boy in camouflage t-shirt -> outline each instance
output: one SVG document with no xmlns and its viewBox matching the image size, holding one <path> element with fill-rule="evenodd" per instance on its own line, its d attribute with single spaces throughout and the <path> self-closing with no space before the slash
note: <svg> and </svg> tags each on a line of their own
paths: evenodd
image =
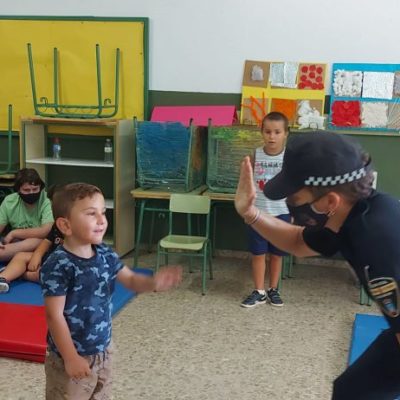
<svg viewBox="0 0 400 400">
<path fill-rule="evenodd" d="M 56 400 L 65 398 L 78 399 L 111 398 L 111 299 L 116 279 L 128 288 L 137 292 L 166 290 L 177 285 L 181 279 L 181 269 L 177 267 L 164 268 L 152 278 L 136 274 L 123 264 L 112 250 L 101 242 L 107 228 L 104 199 L 100 190 L 95 186 L 82 183 L 65 185 L 53 198 L 53 211 L 57 226 L 64 236 L 64 244 L 52 253 L 41 268 L 41 280 L 49 331 L 48 338 L 49 353 L 45 361 L 46 383 L 46 399 Z"/>
</svg>

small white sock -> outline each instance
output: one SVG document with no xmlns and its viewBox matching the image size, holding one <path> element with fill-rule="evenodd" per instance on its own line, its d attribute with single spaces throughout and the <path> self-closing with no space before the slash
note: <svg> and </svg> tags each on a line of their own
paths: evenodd
<svg viewBox="0 0 400 400">
<path fill-rule="evenodd" d="M 255 289 L 257 290 L 259 294 L 264 295 L 266 294 L 266 291 L 265 290 Z"/>
</svg>

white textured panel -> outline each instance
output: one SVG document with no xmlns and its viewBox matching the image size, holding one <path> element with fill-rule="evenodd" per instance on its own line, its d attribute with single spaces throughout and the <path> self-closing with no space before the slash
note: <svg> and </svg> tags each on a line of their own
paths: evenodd
<svg viewBox="0 0 400 400">
<path fill-rule="evenodd" d="M 386 127 L 388 122 L 388 104 L 383 102 L 362 102 L 362 111 L 361 120 L 363 125 L 367 127 L 379 128 L 380 127 Z"/>
<path fill-rule="evenodd" d="M 296 88 L 297 86 L 296 82 L 298 70 L 299 63 L 291 62 L 286 62 L 284 63 L 271 63 L 270 68 L 270 74 L 269 79 L 271 86 L 277 87 Z"/>
<path fill-rule="evenodd" d="M 251 72 L 251 80 L 254 81 L 263 81 L 264 79 L 264 74 L 263 70 L 260 66 L 256 65 L 253 65 Z"/>
<path fill-rule="evenodd" d="M 364 72 L 363 86 L 363 90 L 362 97 L 369 98 L 392 99 L 393 93 L 394 77 L 394 73 L 388 72 Z"/>
<path fill-rule="evenodd" d="M 356 71 L 336 70 L 334 73 L 334 79 L 333 88 L 335 96 L 342 97 L 361 97 L 362 81 L 363 73 L 360 71 Z"/>
<path fill-rule="evenodd" d="M 293 62 L 285 62 L 284 67 L 284 79 L 285 87 L 294 88 L 298 87 L 296 83 L 299 64 L 300 63 Z"/>
</svg>

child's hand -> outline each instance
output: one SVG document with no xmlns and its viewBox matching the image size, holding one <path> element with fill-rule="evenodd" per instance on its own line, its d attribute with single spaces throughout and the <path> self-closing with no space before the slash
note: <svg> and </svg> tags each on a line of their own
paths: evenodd
<svg viewBox="0 0 400 400">
<path fill-rule="evenodd" d="M 155 291 L 164 291 L 177 286 L 181 283 L 182 279 L 182 267 L 178 266 L 172 267 L 166 267 L 161 269 L 154 277 Z"/>
<path fill-rule="evenodd" d="M 15 237 L 13 232 L 15 231 L 11 231 L 4 237 L 3 242 L 3 244 L 8 244 L 12 242 L 15 238 Z"/>
<path fill-rule="evenodd" d="M 79 355 L 78 355 L 70 360 L 64 360 L 65 369 L 67 374 L 70 378 L 81 379 L 87 377 L 91 375 L 91 372 L 88 361 L 86 359 Z"/>
<path fill-rule="evenodd" d="M 27 269 L 28 269 L 28 271 L 34 272 L 38 270 L 41 265 L 41 257 L 36 257 L 32 256 L 30 261 L 29 261 Z"/>
</svg>

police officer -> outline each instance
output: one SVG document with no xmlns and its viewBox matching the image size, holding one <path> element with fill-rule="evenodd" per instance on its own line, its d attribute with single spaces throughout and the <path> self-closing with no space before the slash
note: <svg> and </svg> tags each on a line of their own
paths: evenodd
<svg viewBox="0 0 400 400">
<path fill-rule="evenodd" d="M 279 248 L 300 257 L 321 255 L 329 257 L 339 251 L 353 268 L 364 288 L 375 301 L 388 321 L 390 327 L 381 333 L 360 358 L 335 380 L 332 400 L 393 400 L 400 392 L 400 294 L 399 290 L 400 272 L 400 202 L 389 195 L 372 190 L 373 172 L 369 158 L 359 145 L 348 137 L 330 132 L 322 131 L 309 134 L 295 134 L 288 141 L 281 171 L 265 185 L 264 194 L 271 200 L 285 199 L 296 225 L 292 225 L 261 212 L 254 206 L 255 190 L 250 160 L 245 158 L 241 166 L 241 173 L 235 200 L 235 207 L 244 220 L 269 241 Z"/>
</svg>

